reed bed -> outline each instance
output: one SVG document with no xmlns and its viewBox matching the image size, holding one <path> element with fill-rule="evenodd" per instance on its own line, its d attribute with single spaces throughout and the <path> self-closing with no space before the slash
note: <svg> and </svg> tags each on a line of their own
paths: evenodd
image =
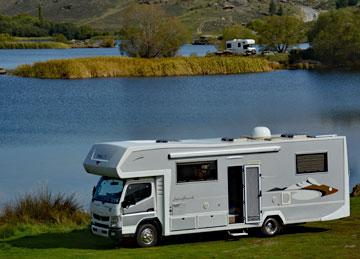
<svg viewBox="0 0 360 259">
<path fill-rule="evenodd" d="M 64 49 L 69 48 L 71 47 L 67 44 L 58 42 L 27 42 L 9 41 L 2 41 L 4 42 L 0 42 L 0 49 Z"/>
<path fill-rule="evenodd" d="M 164 58 L 149 59 L 121 57 L 97 57 L 57 60 L 52 60 L 44 62 L 39 62 L 32 65 L 23 65 L 15 69 L 12 73 L 18 76 L 53 79 L 71 79 L 92 78 L 115 77 L 151 77 L 174 76 L 208 75 L 225 74 L 235 74 L 253 72 L 266 72 L 271 71 L 276 68 L 273 64 L 265 59 L 256 57 L 186 57 Z"/>
</svg>

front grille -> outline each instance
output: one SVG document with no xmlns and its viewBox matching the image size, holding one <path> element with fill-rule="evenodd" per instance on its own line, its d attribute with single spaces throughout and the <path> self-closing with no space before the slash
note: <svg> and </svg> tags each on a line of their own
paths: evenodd
<svg viewBox="0 0 360 259">
<path fill-rule="evenodd" d="M 109 221 L 109 217 L 107 216 L 101 216 L 97 214 L 93 213 L 94 220 L 95 219 L 101 221 Z"/>
<path fill-rule="evenodd" d="M 99 227 L 104 228 L 108 228 L 108 225 L 95 222 L 95 223 L 92 224 L 96 226 Z"/>
</svg>

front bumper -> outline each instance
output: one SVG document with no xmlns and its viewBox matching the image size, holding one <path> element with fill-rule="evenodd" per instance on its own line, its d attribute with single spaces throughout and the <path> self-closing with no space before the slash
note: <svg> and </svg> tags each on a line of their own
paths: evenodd
<svg viewBox="0 0 360 259">
<path fill-rule="evenodd" d="M 92 234 L 104 237 L 110 238 L 115 240 L 119 240 L 122 239 L 122 229 L 120 228 L 107 228 L 98 226 L 94 224 L 91 224 L 90 229 L 91 227 L 91 232 Z"/>
</svg>

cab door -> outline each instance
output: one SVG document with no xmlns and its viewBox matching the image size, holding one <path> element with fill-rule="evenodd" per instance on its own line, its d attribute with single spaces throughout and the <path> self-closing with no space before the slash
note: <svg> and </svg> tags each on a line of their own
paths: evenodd
<svg viewBox="0 0 360 259">
<path fill-rule="evenodd" d="M 125 190 L 125 195 L 124 195 L 121 203 L 123 219 L 123 226 L 130 226 L 137 225 L 138 222 L 144 218 L 154 217 L 155 213 L 155 194 L 154 181 L 151 179 L 147 180 L 137 181 L 130 181 L 126 183 Z"/>
</svg>

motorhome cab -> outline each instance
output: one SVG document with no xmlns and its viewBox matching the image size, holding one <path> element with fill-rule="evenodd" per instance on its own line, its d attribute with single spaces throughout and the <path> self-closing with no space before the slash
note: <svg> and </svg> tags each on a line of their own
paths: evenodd
<svg viewBox="0 0 360 259">
<path fill-rule="evenodd" d="M 252 55 L 256 54 L 256 50 L 254 46 L 255 44 L 255 40 L 251 39 L 234 39 L 232 40 L 226 41 L 226 50 L 231 52 L 234 53 L 239 54 Z"/>
<path fill-rule="evenodd" d="M 166 236 L 215 231 L 227 231 L 232 235 L 246 235 L 246 229 L 259 228 L 265 236 L 274 236 L 287 224 L 333 220 L 349 216 L 349 182 L 346 137 L 331 135 L 314 136 L 285 134 L 281 135 L 271 135 L 269 129 L 262 127 L 256 127 L 251 137 L 169 141 L 127 141 L 95 144 L 87 155 L 84 165 L 86 172 L 102 176 L 94 189 L 91 206 L 91 230 L 93 234 L 118 239 L 125 237 L 135 237 L 139 245 L 143 247 L 155 245 L 162 236 Z"/>
</svg>

